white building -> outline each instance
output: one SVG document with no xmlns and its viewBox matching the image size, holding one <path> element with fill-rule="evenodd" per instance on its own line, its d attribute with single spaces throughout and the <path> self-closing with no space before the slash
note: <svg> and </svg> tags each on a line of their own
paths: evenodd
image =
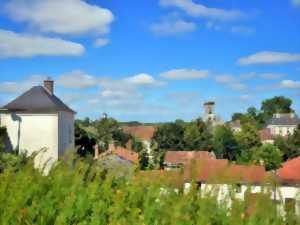
<svg viewBox="0 0 300 225">
<path fill-rule="evenodd" d="M 295 113 L 282 114 L 276 113 L 278 114 L 274 114 L 272 119 L 269 122 L 267 126 L 267 127 L 271 132 L 271 134 L 275 136 L 278 135 L 282 136 L 286 136 L 294 134 L 294 132 L 299 124 L 299 119 Z"/>
<path fill-rule="evenodd" d="M 234 133 L 237 133 L 242 131 L 242 126 L 240 120 L 234 120 L 236 121 L 231 121 L 229 124 L 229 125 L 231 129 Z"/>
<path fill-rule="evenodd" d="M 44 86 L 35 86 L 25 93 L 11 102 L 1 108 L 0 115 L 0 125 L 7 127 L 8 139 L 6 144 L 6 148 L 8 151 L 15 150 L 19 152 L 27 152 L 28 156 L 35 152 L 39 152 L 35 159 L 35 166 L 41 168 L 43 165 L 48 170 L 53 163 L 64 153 L 66 149 L 74 147 L 74 118 L 75 112 L 66 105 L 58 98 L 54 94 L 54 82 L 51 80 L 44 80 Z"/>
</svg>

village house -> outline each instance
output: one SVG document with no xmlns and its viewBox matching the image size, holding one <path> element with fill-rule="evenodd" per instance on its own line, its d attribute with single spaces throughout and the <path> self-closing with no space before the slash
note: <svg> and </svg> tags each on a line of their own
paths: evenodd
<svg viewBox="0 0 300 225">
<path fill-rule="evenodd" d="M 123 131 L 127 134 L 128 134 L 140 140 L 144 145 L 146 149 L 148 154 L 151 154 L 151 141 L 153 137 L 156 130 L 156 127 L 154 126 L 146 126 L 140 125 L 142 126 L 125 126 L 123 127 Z"/>
<path fill-rule="evenodd" d="M 274 142 L 275 137 L 270 131 L 270 129 L 263 129 L 259 131 L 259 133 L 260 139 L 263 144 L 274 144 L 275 140 Z"/>
<path fill-rule="evenodd" d="M 171 169 L 183 167 L 186 164 L 193 160 L 215 159 L 217 158 L 213 152 L 203 151 L 167 151 L 165 155 L 164 162 L 164 168 L 167 169 Z"/>
<path fill-rule="evenodd" d="M 35 166 L 40 168 L 46 165 L 45 169 L 48 171 L 53 163 L 57 161 L 59 157 L 63 155 L 66 149 L 70 149 L 74 147 L 74 118 L 75 112 L 54 95 L 54 81 L 49 79 L 44 81 L 44 86 L 35 86 L 11 102 L 1 108 L 0 117 L 0 125 L 6 127 L 8 135 L 6 146 L 7 151 L 11 151 L 15 150 L 19 153 L 26 153 L 28 156 L 35 152 L 39 152 L 35 159 Z"/>
<path fill-rule="evenodd" d="M 300 123 L 298 116 L 294 113 L 290 113 L 284 114 L 277 113 L 275 114 L 274 114 L 270 121 L 268 123 L 266 127 L 268 129 L 269 129 L 272 135 L 275 136 L 279 135 L 285 137 L 283 136 L 293 135 L 297 127 Z"/>
<path fill-rule="evenodd" d="M 295 211 L 300 216 L 300 156 L 284 163 L 281 168 L 276 171 L 266 172 L 264 166 L 250 165 L 243 165 L 229 164 L 227 160 L 213 160 L 211 159 L 201 160 L 195 163 L 185 165 L 184 170 L 184 188 L 186 192 L 190 189 L 191 181 L 195 181 L 198 187 L 203 195 L 212 193 L 212 190 L 216 194 L 219 202 L 224 202 L 225 200 L 229 208 L 231 205 L 231 197 L 233 193 L 236 199 L 245 200 L 250 197 L 255 202 L 258 194 L 263 194 L 270 195 L 271 198 L 277 206 L 278 212 L 284 216 L 286 212 L 287 207 Z M 273 186 L 275 182 L 277 186 Z"/>
<path fill-rule="evenodd" d="M 234 133 L 241 132 L 242 130 L 241 121 L 239 120 L 234 120 L 236 121 L 231 121 L 229 124 L 229 126 Z"/>
</svg>

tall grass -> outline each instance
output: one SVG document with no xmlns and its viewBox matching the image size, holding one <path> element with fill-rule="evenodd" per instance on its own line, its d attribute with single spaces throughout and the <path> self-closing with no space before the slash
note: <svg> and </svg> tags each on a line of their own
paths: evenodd
<svg viewBox="0 0 300 225">
<path fill-rule="evenodd" d="M 146 174 L 135 171 L 125 176 L 119 176 L 121 168 L 116 168 L 109 171 L 103 167 L 101 163 L 78 159 L 73 159 L 66 162 L 62 161 L 47 176 L 43 176 L 40 171 L 33 169 L 33 164 L 31 160 L 20 169 L 16 170 L 12 167 L 8 167 L 0 173 L 0 225 L 29 224 L 38 224 L 45 225 L 60 224 L 125 225 L 140 225 L 144 224 L 165 225 L 181 224 L 186 225 L 220 225 L 259 224 L 263 225 L 274 224 L 300 224 L 295 215 L 291 215 L 286 220 L 277 214 L 276 207 L 269 198 L 260 197 L 254 210 L 248 215 L 246 201 L 234 200 L 230 209 L 224 204 L 219 204 L 214 195 L 204 197 L 199 194 L 199 190 L 192 188 L 187 194 L 180 189 L 176 189 L 162 179 L 145 178 Z"/>
</svg>

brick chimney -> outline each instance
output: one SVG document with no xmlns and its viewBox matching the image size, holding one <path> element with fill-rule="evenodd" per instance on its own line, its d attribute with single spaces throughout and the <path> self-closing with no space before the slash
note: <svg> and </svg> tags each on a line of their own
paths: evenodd
<svg viewBox="0 0 300 225">
<path fill-rule="evenodd" d="M 48 79 L 44 80 L 44 87 L 52 96 L 54 93 L 54 81 L 50 78 L 46 78 Z"/>
</svg>

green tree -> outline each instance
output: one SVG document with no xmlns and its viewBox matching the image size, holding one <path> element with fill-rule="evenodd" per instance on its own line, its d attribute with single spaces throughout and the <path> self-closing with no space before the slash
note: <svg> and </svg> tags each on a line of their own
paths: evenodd
<svg viewBox="0 0 300 225">
<path fill-rule="evenodd" d="M 273 116 L 274 113 L 289 113 L 295 111 L 291 108 L 292 102 L 292 100 L 283 96 L 277 96 L 266 100 L 262 102 L 261 109 L 264 114 L 269 118 Z"/>
<path fill-rule="evenodd" d="M 202 119 L 198 119 L 190 123 L 185 127 L 184 136 L 185 149 L 188 150 L 199 150 L 212 151 L 213 147 L 212 146 L 212 136 L 209 130 L 209 126 L 202 121 Z"/>
<path fill-rule="evenodd" d="M 130 136 L 124 133 L 117 120 L 116 120 L 112 118 L 104 118 L 100 120 L 95 122 L 95 127 L 97 131 L 97 140 L 104 143 L 107 147 L 109 143 L 114 142 L 116 145 L 125 146 L 128 141 L 130 137 Z"/>
<path fill-rule="evenodd" d="M 180 122 L 176 121 L 178 122 L 172 123 L 168 123 L 164 124 L 157 129 L 153 137 L 153 141 L 157 143 L 158 147 L 158 149 L 162 149 L 183 150 L 185 146 L 184 145 L 183 139 L 184 133 L 184 125 Z"/>
<path fill-rule="evenodd" d="M 242 125 L 242 131 L 236 134 L 236 139 L 241 150 L 241 154 L 239 160 L 239 161 L 243 163 L 247 163 L 251 160 L 254 149 L 261 146 L 261 142 L 258 131 L 257 127 L 249 123 L 247 123 Z"/>
<path fill-rule="evenodd" d="M 286 138 L 279 136 L 275 138 L 275 142 L 274 145 L 278 147 L 281 151 L 283 154 L 283 158 L 285 161 L 296 157 L 300 156 L 300 126 L 298 126 L 298 127 L 293 135 L 289 136 Z"/>
<path fill-rule="evenodd" d="M 240 149 L 238 144 L 234 136 L 232 130 L 228 127 L 223 125 L 216 127 L 216 128 L 214 132 L 213 141 L 213 148 L 217 158 L 226 158 L 230 160 L 235 160 L 239 157 L 240 153 Z"/>
<path fill-rule="evenodd" d="M 283 159 L 282 156 L 280 149 L 275 146 L 271 144 L 265 144 L 256 149 L 253 154 L 252 159 L 254 161 L 257 163 L 263 164 L 267 170 L 274 170 L 280 167 L 281 164 Z"/>
<path fill-rule="evenodd" d="M 148 168 L 149 166 L 149 156 L 146 149 L 143 149 L 143 150 L 139 152 L 139 166 L 141 170 L 144 170 Z"/>
</svg>

